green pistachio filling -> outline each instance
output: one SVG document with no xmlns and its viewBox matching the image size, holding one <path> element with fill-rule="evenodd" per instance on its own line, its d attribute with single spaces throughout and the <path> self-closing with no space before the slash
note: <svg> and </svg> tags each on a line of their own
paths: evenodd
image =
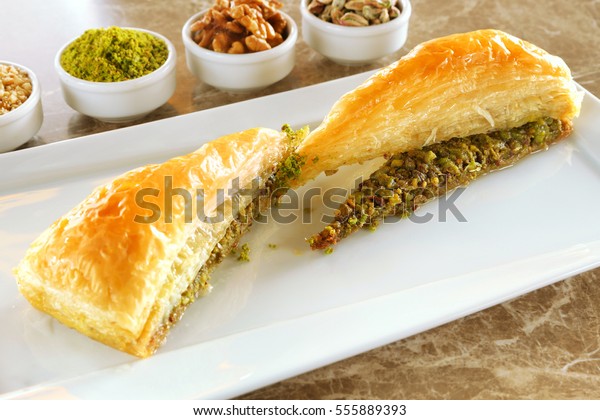
<svg viewBox="0 0 600 420">
<path fill-rule="evenodd" d="M 453 139 L 416 150 L 395 154 L 379 169 L 350 194 L 345 203 L 341 205 L 336 213 L 334 222 L 329 225 L 321 232 L 308 239 L 311 248 L 330 250 L 332 246 L 352 233 L 364 227 L 374 229 L 381 220 L 387 216 L 408 217 L 421 205 L 430 200 L 469 183 L 484 174 L 512 165 L 529 154 L 545 149 L 565 136 L 570 131 L 559 120 L 543 118 L 512 129 Z"/>
</svg>

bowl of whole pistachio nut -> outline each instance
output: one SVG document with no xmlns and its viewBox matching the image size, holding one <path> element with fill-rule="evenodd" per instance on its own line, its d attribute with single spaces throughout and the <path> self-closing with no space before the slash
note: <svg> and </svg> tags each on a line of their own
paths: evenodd
<svg viewBox="0 0 600 420">
<path fill-rule="evenodd" d="M 222 90 L 234 92 L 245 92 L 261 89 L 277 82 L 289 74 L 295 65 L 295 46 L 298 32 L 297 25 L 288 15 L 280 11 L 282 4 L 276 0 L 216 0 L 211 8 L 193 15 L 182 27 L 182 38 L 185 48 L 187 66 L 194 75 L 207 84 Z"/>
<path fill-rule="evenodd" d="M 24 66 L 10 62 L 0 60 L 0 152 L 10 151 L 20 146 L 26 142 L 38 132 L 43 122 L 43 114 L 41 100 L 41 88 L 37 78 L 33 72 Z"/>
<path fill-rule="evenodd" d="M 173 44 L 165 37 L 157 33 L 143 29 L 114 27 L 89 29 L 60 49 L 55 58 L 55 68 L 58 74 L 64 98 L 69 106 L 82 114 L 107 122 L 126 122 L 141 118 L 166 103 L 174 92 L 176 85 L 176 53 Z"/>
<path fill-rule="evenodd" d="M 406 41 L 409 20 L 411 13 L 411 5 L 409 0 L 301 0 L 302 30 L 302 35 L 305 42 L 316 51 L 335 62 L 346 65 L 358 65 L 370 63 L 397 51 L 403 46 Z"/>
</svg>

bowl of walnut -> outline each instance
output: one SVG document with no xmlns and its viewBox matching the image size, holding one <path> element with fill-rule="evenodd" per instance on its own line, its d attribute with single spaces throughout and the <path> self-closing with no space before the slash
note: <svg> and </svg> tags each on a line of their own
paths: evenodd
<svg viewBox="0 0 600 420">
<path fill-rule="evenodd" d="M 43 114 L 41 100 L 41 88 L 37 78 L 33 72 L 26 67 L 10 62 L 0 61 L 0 152 L 10 151 L 22 145 L 34 136 L 39 130 L 43 121 Z"/>
<path fill-rule="evenodd" d="M 300 8 L 302 19 L 303 40 L 311 47 L 324 56 L 337 63 L 345 65 L 358 65 L 370 63 L 397 51 L 405 44 L 407 36 L 409 19 L 411 14 L 411 5 L 409 0 L 301 0 Z"/>
<path fill-rule="evenodd" d="M 182 30 L 182 37 L 185 48 L 187 66 L 194 75 L 207 84 L 222 90 L 236 92 L 244 92 L 262 89 L 279 81 L 289 74 L 295 65 L 295 45 L 298 34 L 297 25 L 288 15 L 280 11 L 281 3 L 271 0 L 217 0 L 212 8 L 196 14 L 185 23 Z"/>
</svg>

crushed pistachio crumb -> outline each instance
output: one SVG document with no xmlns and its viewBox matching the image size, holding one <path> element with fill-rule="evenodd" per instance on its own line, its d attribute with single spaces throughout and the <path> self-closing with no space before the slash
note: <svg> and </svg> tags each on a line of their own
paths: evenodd
<svg viewBox="0 0 600 420">
<path fill-rule="evenodd" d="M 126 29 L 112 26 L 108 28 L 89 29 L 67 47 L 61 55 L 60 64 L 65 71 L 76 78 L 96 82 L 117 82 L 139 78 L 156 70 L 166 62 L 169 53 L 168 48 L 164 41 L 148 33 L 132 29 Z"/>
<path fill-rule="evenodd" d="M 301 173 L 301 169 L 305 162 L 305 158 L 299 155 L 295 152 L 292 152 L 282 163 L 278 169 L 278 173 L 281 177 L 287 181 L 297 179 Z"/>
<path fill-rule="evenodd" d="M 299 145 L 309 133 L 309 127 L 305 126 L 298 130 L 293 130 L 289 124 L 284 124 L 281 130 L 286 134 L 291 145 L 295 147 Z"/>
<path fill-rule="evenodd" d="M 272 243 L 269 243 L 268 246 L 270 249 L 276 249 L 277 247 L 277 245 Z"/>
<path fill-rule="evenodd" d="M 308 126 L 298 130 L 293 130 L 288 124 L 282 125 L 282 132 L 286 134 L 289 144 L 289 152 L 277 168 L 275 172 L 269 179 L 267 183 L 269 188 L 273 193 L 275 203 L 289 189 L 291 182 L 299 178 L 301 173 L 301 170 L 305 163 L 306 158 L 295 152 L 296 148 L 305 138 L 309 131 Z"/>
<path fill-rule="evenodd" d="M 334 252 L 334 248 L 333 247 L 329 247 L 325 249 L 324 253 L 327 255 L 332 254 Z"/>
<path fill-rule="evenodd" d="M 250 248 L 248 244 L 246 243 L 244 243 L 241 247 L 240 254 L 238 258 L 238 261 L 250 262 L 249 252 L 250 254 Z"/>
</svg>

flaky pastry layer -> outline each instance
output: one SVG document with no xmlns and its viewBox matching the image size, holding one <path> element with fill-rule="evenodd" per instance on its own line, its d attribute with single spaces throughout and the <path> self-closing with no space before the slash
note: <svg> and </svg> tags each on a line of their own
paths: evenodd
<svg viewBox="0 0 600 420">
<path fill-rule="evenodd" d="M 229 194 L 234 178 L 239 180 L 238 187 L 248 188 L 259 175 L 274 171 L 288 147 L 286 134 L 269 129 L 258 128 L 222 137 L 206 144 L 191 154 L 133 170 L 98 188 L 77 206 L 54 223 L 33 242 L 15 272 L 20 291 L 35 307 L 52 315 L 65 324 L 103 343 L 141 357 L 149 356 L 156 346 L 151 340 L 223 236 L 234 217 Z M 203 215 L 213 215 L 220 204 L 225 210 L 220 223 L 209 222 Z M 161 212 L 158 220 L 142 219 L 153 215 L 148 202 Z M 198 212 L 197 191 L 203 191 L 203 212 Z M 182 191 L 190 192 L 193 201 L 183 199 Z M 242 197 L 242 208 L 249 204 L 251 197 Z M 145 204 L 141 202 L 140 191 L 146 191 Z"/>
<path fill-rule="evenodd" d="M 569 69 L 563 60 L 527 42 L 497 30 L 480 30 L 436 39 L 420 44 L 400 60 L 376 73 L 360 86 L 344 95 L 333 107 L 320 126 L 308 136 L 297 151 L 307 158 L 299 184 L 303 183 L 324 172 L 337 170 L 340 166 L 364 161 L 385 155 L 422 147 L 430 143 L 487 132 L 517 127 L 542 117 L 568 121 L 578 115 L 582 96 L 577 90 Z"/>
</svg>

